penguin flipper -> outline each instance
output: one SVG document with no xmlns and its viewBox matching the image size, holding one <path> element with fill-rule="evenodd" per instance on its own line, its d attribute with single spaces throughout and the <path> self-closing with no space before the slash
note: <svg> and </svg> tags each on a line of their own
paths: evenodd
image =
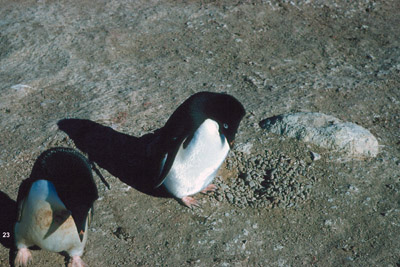
<svg viewBox="0 0 400 267">
<path fill-rule="evenodd" d="M 21 184 L 18 191 L 17 202 L 17 211 L 16 218 L 17 222 L 20 222 L 22 214 L 22 212 L 24 208 L 25 200 L 28 196 L 30 188 L 33 182 L 34 181 L 30 178 L 26 178 Z"/>
<path fill-rule="evenodd" d="M 196 125 L 188 123 L 183 123 L 177 124 L 173 119 L 172 122 L 167 122 L 166 126 L 162 130 L 160 136 L 164 137 L 162 141 L 160 141 L 162 149 L 164 149 L 162 158 L 160 166 L 160 170 L 159 175 L 156 179 L 156 184 L 155 188 L 158 188 L 164 181 L 172 166 L 181 144 L 185 150 L 192 140 L 197 129 L 200 125 L 203 121 L 199 121 L 200 124 Z M 163 158 L 166 157 L 166 160 Z"/>
<path fill-rule="evenodd" d="M 185 141 L 186 137 L 182 136 L 182 137 L 178 139 L 178 138 L 174 140 L 173 145 L 171 145 L 169 151 L 168 151 L 164 153 L 160 164 L 160 170 L 159 174 L 156 178 L 156 184 L 155 188 L 158 188 L 164 181 L 166 177 L 172 166 L 181 144 Z"/>
<path fill-rule="evenodd" d="M 172 121 L 168 123 L 163 127 L 155 131 L 155 138 L 148 149 L 151 153 L 150 159 L 156 162 L 157 166 L 153 169 L 158 171 L 152 174 L 153 180 L 154 188 L 158 188 L 163 182 L 171 167 L 181 144 L 187 136 L 185 136 L 185 128 L 186 128 L 184 124 L 177 124 Z"/>
</svg>

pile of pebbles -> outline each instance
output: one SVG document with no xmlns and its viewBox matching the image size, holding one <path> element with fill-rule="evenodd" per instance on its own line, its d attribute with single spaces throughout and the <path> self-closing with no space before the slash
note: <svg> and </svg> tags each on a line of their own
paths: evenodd
<svg viewBox="0 0 400 267">
<path fill-rule="evenodd" d="M 218 188 L 214 195 L 216 201 L 226 201 L 235 206 L 241 208 L 251 207 L 254 208 L 288 208 L 295 207 L 309 198 L 310 192 L 317 179 L 315 175 L 315 170 L 312 163 L 307 163 L 300 159 L 294 159 L 280 152 L 272 152 L 267 150 L 264 154 L 260 154 L 252 155 L 240 152 L 236 152 L 228 158 L 226 167 L 229 172 L 233 173 L 237 173 L 237 177 L 232 178 L 226 177 L 225 181 L 221 177 L 217 177 L 214 181 Z"/>
</svg>

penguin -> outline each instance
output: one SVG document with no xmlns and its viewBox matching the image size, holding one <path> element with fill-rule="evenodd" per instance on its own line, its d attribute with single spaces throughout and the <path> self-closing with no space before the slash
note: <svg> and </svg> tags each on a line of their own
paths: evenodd
<svg viewBox="0 0 400 267">
<path fill-rule="evenodd" d="M 192 196 L 199 192 L 205 193 L 211 191 L 215 191 L 217 187 L 212 182 L 219 168 L 228 154 L 229 150 L 233 147 L 235 138 L 240 122 L 246 113 L 242 104 L 234 97 L 224 93 L 200 92 L 191 96 L 178 107 L 169 118 L 164 126 L 155 132 L 155 141 L 149 144 L 148 152 L 156 166 L 154 170 L 155 188 L 162 186 L 173 196 L 181 201 L 186 207 L 200 206 Z"/>
<path fill-rule="evenodd" d="M 54 252 L 67 252 L 70 258 L 68 266 L 78 267 L 87 266 L 81 258 L 87 238 L 88 230 L 93 210 L 93 203 L 98 197 L 97 187 L 93 179 L 91 165 L 85 157 L 74 149 L 58 147 L 44 151 L 35 162 L 30 177 L 23 181 L 19 189 L 17 200 L 17 220 L 14 227 L 15 241 L 17 252 L 14 262 L 15 266 L 26 266 L 33 260 L 29 248 L 36 245 L 42 249 Z"/>
</svg>

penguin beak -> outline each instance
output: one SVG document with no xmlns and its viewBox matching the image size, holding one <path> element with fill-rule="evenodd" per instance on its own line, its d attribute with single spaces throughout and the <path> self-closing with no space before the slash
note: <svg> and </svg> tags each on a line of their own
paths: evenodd
<svg viewBox="0 0 400 267">
<path fill-rule="evenodd" d="M 79 235 L 80 240 L 82 243 L 84 236 L 85 232 L 82 230 L 80 230 Z"/>
<path fill-rule="evenodd" d="M 85 229 L 86 223 L 84 220 L 84 222 L 80 224 L 76 224 L 77 229 L 79 238 L 80 238 L 81 243 L 82 242 L 85 234 Z"/>
<path fill-rule="evenodd" d="M 233 139 L 229 144 L 232 149 L 235 143 L 235 141 Z"/>
</svg>

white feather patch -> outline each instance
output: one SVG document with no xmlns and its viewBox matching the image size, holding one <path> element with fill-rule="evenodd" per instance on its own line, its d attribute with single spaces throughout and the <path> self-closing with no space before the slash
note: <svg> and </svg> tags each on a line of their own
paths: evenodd
<svg viewBox="0 0 400 267">
<path fill-rule="evenodd" d="M 70 256 L 81 256 L 87 239 L 87 225 L 82 243 L 80 240 L 74 220 L 59 197 L 54 186 L 50 181 L 44 180 L 38 180 L 32 184 L 30 191 L 25 200 L 20 221 L 15 224 L 15 236 L 17 249 L 36 245 L 46 250 L 56 252 L 67 251 Z M 60 222 L 57 230 L 49 235 L 48 232 L 52 224 Z"/>
</svg>

